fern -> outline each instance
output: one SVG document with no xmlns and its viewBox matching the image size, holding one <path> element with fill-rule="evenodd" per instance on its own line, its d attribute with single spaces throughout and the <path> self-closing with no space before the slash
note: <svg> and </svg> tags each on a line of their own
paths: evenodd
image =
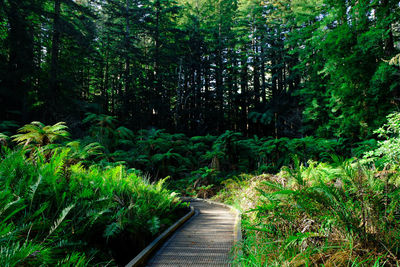
<svg viewBox="0 0 400 267">
<path fill-rule="evenodd" d="M 24 202 L 23 201 L 19 196 L 16 200 L 12 201 L 9 202 L 2 207 L 0 211 L 0 216 L 2 216 L 8 209 L 14 205 Z"/>
<path fill-rule="evenodd" d="M 154 216 L 146 223 L 150 226 L 148 226 L 151 233 L 154 235 L 159 231 L 160 227 L 160 219 L 156 216 Z"/>
<path fill-rule="evenodd" d="M 106 228 L 104 232 L 104 236 L 107 240 L 111 237 L 114 237 L 122 231 L 121 226 L 118 222 L 114 222 L 106 226 Z"/>
<path fill-rule="evenodd" d="M 5 146 L 7 145 L 9 138 L 6 134 L 0 132 L 0 145 Z"/>
<path fill-rule="evenodd" d="M 55 221 L 54 222 L 46 238 L 46 239 L 54 233 L 58 227 L 62 224 L 66 217 L 69 213 L 75 206 L 75 204 L 72 204 L 67 207 L 63 209 L 58 219 Z"/>
<path fill-rule="evenodd" d="M 400 66 L 400 54 L 397 54 L 388 61 L 389 65 Z"/>
<path fill-rule="evenodd" d="M 18 130 L 19 134 L 12 136 L 14 142 L 16 142 L 20 145 L 27 146 L 32 143 L 33 143 L 40 147 L 53 143 L 56 141 L 64 139 L 69 137 L 68 128 L 63 121 L 55 124 L 51 126 L 46 126 L 40 122 L 35 121 L 31 123 L 24 126 Z"/>
<path fill-rule="evenodd" d="M 78 252 L 74 252 L 58 262 L 56 265 L 56 266 L 60 266 L 67 267 L 65 266 L 72 267 L 85 267 L 90 265 L 90 261 L 93 259 L 87 259 L 85 254 Z"/>
<path fill-rule="evenodd" d="M 29 191 L 30 204 L 30 208 L 31 208 L 33 203 L 34 197 L 38 187 L 39 187 L 39 185 L 42 180 L 42 176 L 40 175 L 39 174 L 37 182 L 34 184 L 30 186 Z"/>
<path fill-rule="evenodd" d="M 29 242 L 25 242 L 21 244 L 17 242 L 12 243 L 5 246 L 0 246 L 0 265 L 6 267 L 11 267 L 19 265 L 29 264 L 46 264 L 46 260 L 47 260 L 45 255 L 47 251 L 43 246 Z"/>
</svg>

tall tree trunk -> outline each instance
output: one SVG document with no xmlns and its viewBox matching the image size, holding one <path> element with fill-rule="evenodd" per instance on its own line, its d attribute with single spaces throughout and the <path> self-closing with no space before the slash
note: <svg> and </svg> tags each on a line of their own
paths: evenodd
<svg viewBox="0 0 400 267">
<path fill-rule="evenodd" d="M 8 114 L 7 118 L 13 120 L 20 120 L 23 122 L 27 122 L 28 116 L 28 93 L 32 88 L 32 77 L 34 65 L 33 58 L 34 53 L 33 38 L 33 29 L 31 29 L 27 18 L 29 14 L 29 6 L 18 1 L 10 1 L 10 8 L 7 15 L 10 27 L 9 34 L 9 52 L 8 73 L 0 83 L 4 83 L 5 87 L 12 93 L 9 99 L 5 104 L 6 107 L 5 112 L 14 111 L 21 111 L 21 116 L 15 117 L 15 115 Z"/>
<path fill-rule="evenodd" d="M 260 101 L 260 89 L 259 72 L 259 68 L 258 51 L 258 47 L 257 43 L 256 38 L 255 36 L 253 39 L 253 49 L 254 53 L 253 60 L 253 87 L 255 99 L 255 102 L 253 102 L 257 105 Z"/>
<path fill-rule="evenodd" d="M 385 57 L 389 58 L 389 57 L 393 56 L 394 52 L 394 39 L 392 27 L 391 22 L 388 22 L 386 26 L 386 30 L 388 34 L 387 38 L 384 39 L 384 51 Z M 389 1 L 387 0 L 382 0 L 382 6 L 383 12 L 381 13 L 384 13 L 382 19 L 387 19 L 390 17 L 391 13 L 391 11 L 389 5 Z"/>
<path fill-rule="evenodd" d="M 103 108 L 105 113 L 107 113 L 109 104 L 108 94 L 109 86 L 109 49 L 106 49 L 105 56 L 105 63 L 104 78 L 102 94 L 103 101 Z M 107 43 L 107 48 L 108 46 L 109 41 Z M 108 35 L 107 38 L 109 40 Z"/>
<path fill-rule="evenodd" d="M 240 85 L 241 94 L 240 98 L 241 108 L 241 118 L 242 124 L 241 129 L 247 133 L 248 129 L 248 120 L 247 116 L 248 102 L 247 104 L 248 96 L 248 81 L 247 62 L 247 58 L 242 58 L 241 63 Z"/>
<path fill-rule="evenodd" d="M 153 92 L 154 98 L 152 101 L 152 124 L 154 125 L 160 122 L 164 123 L 163 119 L 160 118 L 160 115 L 165 115 L 162 111 L 164 103 L 163 102 L 163 95 L 161 82 L 160 75 L 160 29 L 161 4 L 160 0 L 156 0 L 155 5 L 155 25 L 154 40 L 155 44 L 154 59 L 154 69 Z"/>
<path fill-rule="evenodd" d="M 216 90 L 218 114 L 218 118 L 217 127 L 219 131 L 222 131 L 224 126 L 223 123 L 224 117 L 223 96 L 223 69 L 222 48 L 222 21 L 221 6 L 219 6 L 220 14 L 219 13 L 220 19 L 218 27 L 218 41 L 216 55 Z"/>
<path fill-rule="evenodd" d="M 130 70 L 130 48 L 131 50 L 130 33 L 129 21 L 130 13 L 130 0 L 126 0 L 125 13 L 125 21 L 126 25 L 125 32 L 125 69 L 124 78 L 125 86 L 123 96 L 123 112 L 122 114 L 124 118 L 128 113 L 129 100 L 130 96 L 128 93 L 130 89 L 130 81 L 131 77 Z"/>
<path fill-rule="evenodd" d="M 261 90 L 262 88 L 262 103 L 265 104 L 266 102 L 266 87 L 265 70 L 265 64 L 264 49 L 262 44 L 261 49 L 261 73 L 260 73 L 262 81 Z"/>
<path fill-rule="evenodd" d="M 59 84 L 58 80 L 59 64 L 60 36 L 61 38 L 60 27 L 60 20 L 61 4 L 61 0 L 54 0 L 54 8 L 53 31 L 52 39 L 51 58 L 50 74 L 49 91 L 49 107 L 52 107 L 53 110 L 57 110 L 57 100 L 59 93 Z"/>
</svg>

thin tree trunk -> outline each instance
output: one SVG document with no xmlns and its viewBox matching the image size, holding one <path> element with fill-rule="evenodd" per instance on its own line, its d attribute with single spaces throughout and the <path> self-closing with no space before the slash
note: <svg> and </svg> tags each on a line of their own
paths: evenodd
<svg viewBox="0 0 400 267">
<path fill-rule="evenodd" d="M 261 85 L 262 92 L 262 103 L 265 104 L 266 102 L 266 87 L 265 70 L 265 66 L 264 49 L 262 45 L 261 48 L 261 72 L 262 86 Z"/>
<path fill-rule="evenodd" d="M 51 55 L 50 78 L 50 84 L 49 88 L 50 92 L 50 102 L 51 100 L 50 106 L 57 108 L 57 98 L 59 93 L 58 78 L 59 64 L 58 64 L 60 44 L 60 35 L 61 37 L 60 28 L 60 20 L 61 4 L 61 0 L 54 0 L 54 10 L 53 29 L 52 42 Z"/>
<path fill-rule="evenodd" d="M 104 111 L 107 112 L 108 110 L 109 101 L 108 97 L 109 83 L 109 49 L 106 49 L 105 60 L 104 82 L 103 85 L 102 96 L 104 100 L 103 107 Z M 108 41 L 107 43 L 109 43 Z"/>
</svg>

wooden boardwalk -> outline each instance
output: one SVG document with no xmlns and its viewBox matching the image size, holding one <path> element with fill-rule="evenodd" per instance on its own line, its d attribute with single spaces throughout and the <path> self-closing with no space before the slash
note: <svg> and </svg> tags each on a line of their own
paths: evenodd
<svg viewBox="0 0 400 267">
<path fill-rule="evenodd" d="M 196 214 L 178 230 L 171 237 L 149 261 L 146 266 L 174 266 L 178 267 L 189 266 L 230 266 L 230 252 L 234 242 L 234 235 L 235 215 L 229 209 L 219 205 L 212 204 L 202 201 L 195 200 L 190 203 L 196 209 Z"/>
</svg>

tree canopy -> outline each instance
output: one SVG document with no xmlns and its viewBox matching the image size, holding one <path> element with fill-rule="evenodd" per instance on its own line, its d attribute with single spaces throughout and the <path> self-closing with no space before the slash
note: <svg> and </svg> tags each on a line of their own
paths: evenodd
<svg viewBox="0 0 400 267">
<path fill-rule="evenodd" d="M 247 135 L 254 134 L 277 137 L 299 137 L 314 135 L 325 138 L 343 138 L 354 141 L 369 137 L 374 129 L 383 123 L 386 115 L 397 109 L 399 98 L 398 65 L 389 63 L 398 54 L 399 24 L 399 6 L 397 1 L 352 1 L 310 0 L 304 1 L 272 0 L 76 0 L 22 0 L 18 1 L 2 0 L 0 7 L 0 109 L 1 119 L 23 123 L 38 120 L 50 123 L 65 121 L 72 127 L 78 127 L 86 112 L 116 116 L 125 125 L 133 129 L 154 127 L 191 135 L 208 134 L 220 134 L 227 130 L 239 131 Z"/>
</svg>

